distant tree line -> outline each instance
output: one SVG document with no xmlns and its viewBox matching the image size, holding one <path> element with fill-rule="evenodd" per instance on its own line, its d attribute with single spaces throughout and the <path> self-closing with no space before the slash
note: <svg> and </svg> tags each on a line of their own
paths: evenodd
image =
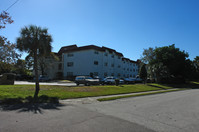
<svg viewBox="0 0 199 132">
<path fill-rule="evenodd" d="M 187 80 L 199 80 L 199 56 L 196 56 L 193 61 L 189 59 L 188 60 L 189 55 L 186 51 L 182 51 L 173 44 L 168 46 L 152 48 L 144 49 L 141 60 L 145 65 L 146 63 L 147 74 L 148 72 L 147 77 L 157 82 L 162 83 L 183 83 Z"/>
</svg>

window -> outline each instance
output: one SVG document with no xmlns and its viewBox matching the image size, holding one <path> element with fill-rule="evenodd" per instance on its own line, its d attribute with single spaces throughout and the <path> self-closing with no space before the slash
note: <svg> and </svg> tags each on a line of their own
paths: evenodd
<svg viewBox="0 0 199 132">
<path fill-rule="evenodd" d="M 103 55 L 108 56 L 108 54 L 106 53 Z"/>
<path fill-rule="evenodd" d="M 120 73 L 118 73 L 118 77 L 120 77 Z"/>
<path fill-rule="evenodd" d="M 112 64 L 111 67 L 114 67 L 114 64 Z"/>
<path fill-rule="evenodd" d="M 73 57 L 74 55 L 75 54 L 70 53 L 66 55 L 69 57 Z"/>
<path fill-rule="evenodd" d="M 94 51 L 94 54 L 99 54 L 99 52 L 98 51 Z"/>
<path fill-rule="evenodd" d="M 73 62 L 68 62 L 67 65 L 69 67 L 73 67 L 74 63 L 73 65 Z"/>
<path fill-rule="evenodd" d="M 62 56 L 59 56 L 59 61 L 62 61 Z"/>
<path fill-rule="evenodd" d="M 98 76 L 98 72 L 94 72 L 94 76 Z"/>
<path fill-rule="evenodd" d="M 104 66 L 108 66 L 108 63 L 106 62 L 105 61 Z"/>
<path fill-rule="evenodd" d="M 132 75 L 129 76 L 132 77 Z"/>
<path fill-rule="evenodd" d="M 133 78 L 135 78 L 135 75 L 133 75 Z"/>
<path fill-rule="evenodd" d="M 113 58 L 114 58 L 114 55 L 110 56 Z"/>
<path fill-rule="evenodd" d="M 58 70 L 61 70 L 62 68 L 62 64 L 59 64 L 58 66 Z"/>
<path fill-rule="evenodd" d="M 127 70 L 125 68 L 122 70 Z"/>
<path fill-rule="evenodd" d="M 129 68 L 127 68 L 127 71 L 129 71 Z"/>
<path fill-rule="evenodd" d="M 114 76 L 114 73 L 112 73 L 111 76 Z"/>
<path fill-rule="evenodd" d="M 98 61 L 94 61 L 94 65 L 98 65 Z"/>
<path fill-rule="evenodd" d="M 132 69 L 129 70 L 132 71 Z"/>
<path fill-rule="evenodd" d="M 120 59 L 120 56 L 118 56 L 118 59 Z"/>
<path fill-rule="evenodd" d="M 135 69 L 133 69 L 133 72 L 135 72 Z"/>
<path fill-rule="evenodd" d="M 69 76 L 69 77 L 73 76 L 73 72 L 67 72 L 67 76 Z"/>
<path fill-rule="evenodd" d="M 119 68 L 122 66 L 118 65 L 118 69 Z"/>
<path fill-rule="evenodd" d="M 104 74 L 105 77 L 108 75 L 106 71 Z"/>
</svg>

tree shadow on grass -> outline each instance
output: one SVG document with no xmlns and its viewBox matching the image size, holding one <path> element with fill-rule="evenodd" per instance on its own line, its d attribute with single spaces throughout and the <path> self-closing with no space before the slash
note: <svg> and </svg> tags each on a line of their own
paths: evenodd
<svg viewBox="0 0 199 132">
<path fill-rule="evenodd" d="M 167 89 L 162 87 L 150 84 L 146 84 L 149 86 L 162 89 L 164 90 L 168 90 Z"/>
<path fill-rule="evenodd" d="M 179 83 L 173 84 L 161 84 L 161 85 L 173 88 L 182 88 L 195 89 L 199 89 L 199 83 L 191 82 L 186 82 L 188 83 L 184 83 L 178 84 Z M 166 89 L 162 87 L 149 84 L 147 85 L 149 86 L 159 88 L 166 90 Z"/>
<path fill-rule="evenodd" d="M 44 110 L 60 110 L 60 107 L 66 106 L 64 104 L 60 104 L 58 98 L 45 96 L 40 96 L 37 101 L 38 102 L 33 102 L 33 98 L 29 96 L 24 99 L 20 98 L 13 98 L 5 99 L 0 102 L 0 110 L 3 111 L 16 111 L 20 113 L 21 112 L 32 112 L 36 114 L 43 114 L 44 112 Z"/>
</svg>

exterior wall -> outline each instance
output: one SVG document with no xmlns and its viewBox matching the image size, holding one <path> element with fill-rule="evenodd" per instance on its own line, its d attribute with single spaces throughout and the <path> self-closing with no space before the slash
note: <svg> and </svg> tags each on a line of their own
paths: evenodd
<svg viewBox="0 0 199 132">
<path fill-rule="evenodd" d="M 65 53 L 64 49 L 68 47 L 61 48 L 63 52 L 59 53 L 58 51 L 57 55 L 61 58 L 60 59 L 59 61 L 52 58 L 46 58 L 46 63 L 48 64 L 45 70 L 45 72 L 49 78 L 50 79 L 58 79 L 59 77 L 59 73 L 63 75 L 64 78 L 69 77 L 83 75 L 90 75 L 92 72 L 94 76 L 98 76 L 101 78 L 107 77 L 108 76 L 112 76 L 120 78 L 124 78 L 131 77 L 135 78 L 138 74 L 138 64 L 135 62 L 123 57 L 123 55 L 119 53 L 114 50 L 109 49 L 101 50 L 101 48 L 96 46 L 93 46 L 98 48 L 94 49 L 96 48 L 91 48 L 80 50 L 67 50 Z M 74 46 L 72 47 L 79 48 L 75 46 Z M 67 46 L 70 47 L 71 49 L 71 46 Z"/>
<path fill-rule="evenodd" d="M 102 72 L 101 71 L 103 65 L 102 57 L 103 53 L 99 51 L 98 50 L 98 54 L 95 54 L 95 50 L 88 50 L 84 51 L 80 51 L 68 53 L 64 53 L 63 56 L 64 60 L 63 61 L 64 70 L 63 68 L 64 77 L 68 76 L 68 73 L 71 72 L 73 73 L 73 76 L 82 75 L 90 75 L 91 71 L 93 73 L 98 73 L 99 76 L 102 76 Z M 73 62 L 73 66 L 69 67 L 68 64 L 69 62 Z M 98 65 L 96 65 L 95 66 L 94 61 L 97 61 L 98 63 Z M 68 54 L 73 54 L 73 56 L 70 56 L 69 58 Z"/>
<path fill-rule="evenodd" d="M 92 74 L 93 72 L 94 76 L 98 76 L 101 78 L 103 78 L 107 76 L 122 77 L 120 78 L 131 77 L 136 77 L 138 73 L 137 67 L 138 68 L 136 63 L 134 63 L 125 60 L 123 61 L 121 56 L 119 56 L 113 52 L 114 53 L 110 53 L 108 50 L 104 52 L 105 51 L 99 51 L 92 49 L 88 49 L 90 50 L 77 51 L 73 52 L 63 53 L 63 73 L 64 77 L 71 76 L 86 75 L 90 75 L 91 72 Z M 73 62 L 73 66 L 68 66 L 68 62 L 69 63 Z M 97 61 L 98 63 L 96 66 L 93 61 Z M 134 68 L 135 70 L 135 71 L 133 70 Z"/>
</svg>

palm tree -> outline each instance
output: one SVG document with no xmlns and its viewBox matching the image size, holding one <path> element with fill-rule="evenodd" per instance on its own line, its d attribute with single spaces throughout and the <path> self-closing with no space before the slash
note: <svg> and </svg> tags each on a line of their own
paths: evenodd
<svg viewBox="0 0 199 132">
<path fill-rule="evenodd" d="M 20 51 L 24 51 L 28 53 L 31 57 L 32 55 L 34 59 L 34 63 L 35 79 L 35 88 L 34 99 L 36 100 L 38 96 L 39 90 L 40 90 L 39 87 L 38 70 L 38 57 L 40 56 L 44 56 L 50 53 L 52 48 L 51 45 L 52 39 L 51 35 L 48 34 L 48 29 L 45 28 L 43 29 L 34 25 L 29 25 L 31 26 L 27 26 L 21 29 L 20 35 L 21 36 L 17 38 L 17 47 Z"/>
</svg>

